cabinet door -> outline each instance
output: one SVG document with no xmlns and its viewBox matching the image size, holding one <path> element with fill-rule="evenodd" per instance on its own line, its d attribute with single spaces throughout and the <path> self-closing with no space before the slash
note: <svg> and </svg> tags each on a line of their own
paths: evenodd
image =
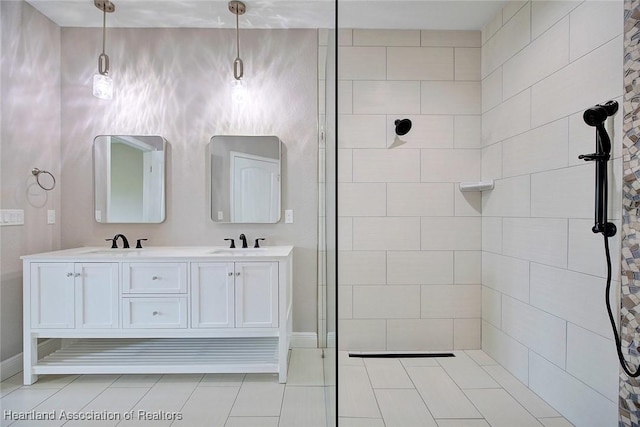
<svg viewBox="0 0 640 427">
<path fill-rule="evenodd" d="M 115 328 L 119 327 L 118 315 L 119 311 L 118 276 L 118 263 L 75 263 L 75 287 L 76 327 L 81 328 Z"/>
<path fill-rule="evenodd" d="M 31 263 L 30 279 L 31 297 L 31 328 L 74 328 L 74 263 Z"/>
<path fill-rule="evenodd" d="M 278 327 L 278 262 L 244 262 L 235 264 L 236 315 L 236 327 Z"/>
<path fill-rule="evenodd" d="M 192 328 L 225 328 L 234 327 L 234 263 L 191 263 L 191 300 Z"/>
</svg>

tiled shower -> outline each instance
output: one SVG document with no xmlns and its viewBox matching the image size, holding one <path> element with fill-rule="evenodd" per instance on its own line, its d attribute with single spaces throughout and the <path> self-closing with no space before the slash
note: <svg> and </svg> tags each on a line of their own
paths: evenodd
<svg viewBox="0 0 640 427">
<path fill-rule="evenodd" d="M 604 303 L 606 268 L 601 236 L 592 234 L 594 165 L 577 159 L 579 154 L 594 152 L 595 132 L 581 119 L 584 109 L 611 99 L 623 103 L 623 1 L 520 1 L 507 3 L 481 31 L 341 29 L 339 40 L 339 337 L 341 349 L 374 351 L 482 349 L 576 425 L 616 425 L 618 418 L 618 362 Z M 607 125 L 613 141 L 610 186 L 610 219 L 621 229 L 622 147 L 622 112 Z M 612 295 L 616 302 L 620 293 L 620 232 L 611 242 L 614 263 Z M 495 179 L 495 189 L 481 193 L 461 193 L 457 182 Z M 414 124 L 408 136 L 395 137 L 393 122 L 408 117 Z"/>
</svg>

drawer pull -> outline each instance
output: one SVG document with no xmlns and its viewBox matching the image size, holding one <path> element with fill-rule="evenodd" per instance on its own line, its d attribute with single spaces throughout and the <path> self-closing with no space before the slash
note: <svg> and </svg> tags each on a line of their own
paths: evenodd
<svg viewBox="0 0 640 427">
<path fill-rule="evenodd" d="M 153 275 L 152 280 L 159 280 L 159 276 L 154 276 Z"/>
<path fill-rule="evenodd" d="M 158 311 L 153 311 L 153 316 L 156 316 L 160 314 L 160 312 Z"/>
<path fill-rule="evenodd" d="M 69 272 L 66 274 L 66 277 L 72 277 L 74 274 L 75 273 Z"/>
</svg>

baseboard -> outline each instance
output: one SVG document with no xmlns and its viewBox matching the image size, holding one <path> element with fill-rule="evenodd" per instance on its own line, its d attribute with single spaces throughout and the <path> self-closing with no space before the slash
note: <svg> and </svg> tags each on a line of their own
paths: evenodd
<svg viewBox="0 0 640 427">
<path fill-rule="evenodd" d="M 291 340 L 290 345 L 291 348 L 318 348 L 318 342 L 317 333 L 307 332 L 293 332 L 291 336 Z"/>
<path fill-rule="evenodd" d="M 8 378 L 17 374 L 23 370 L 23 352 L 0 362 L 0 381 L 3 381 Z M 40 357 L 47 355 L 60 348 L 61 344 L 59 339 L 48 339 L 38 344 L 38 353 Z"/>
</svg>

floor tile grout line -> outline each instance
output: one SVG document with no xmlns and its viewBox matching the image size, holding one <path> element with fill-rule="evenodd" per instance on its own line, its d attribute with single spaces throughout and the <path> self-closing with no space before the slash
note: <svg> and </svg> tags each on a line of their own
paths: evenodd
<svg viewBox="0 0 640 427">
<path fill-rule="evenodd" d="M 484 371 L 488 373 L 501 387 L 507 394 L 511 397 L 527 412 L 534 418 L 538 420 L 541 418 L 550 418 L 548 417 L 536 417 L 532 412 L 505 387 L 486 369 L 482 367 Z M 521 381 L 505 368 L 500 365 L 496 365 L 504 369 L 508 374 L 512 376 L 522 385 L 528 390 L 532 392 L 534 395 L 551 408 L 563 418 L 564 418 L 559 411 L 540 396 L 523 383 Z M 551 418 L 556 418 L 555 416 Z"/>
<path fill-rule="evenodd" d="M 422 395 L 419 391 L 413 379 L 407 370 L 407 366 L 400 360 L 400 364 L 411 382 L 413 386 L 413 388 L 416 392 L 420 398 L 424 405 L 427 411 L 434 420 L 436 420 L 436 418 L 429 407 L 427 403 L 424 399 Z M 439 364 L 439 363 L 436 358 L 434 358 L 437 363 Z M 436 423 L 437 425 L 437 420 Z"/>
<path fill-rule="evenodd" d="M 164 375 L 160 375 L 154 384 L 149 387 L 148 387 L 147 391 L 140 396 L 140 397 L 130 408 L 131 412 L 151 391 L 160 381 Z M 124 420 L 120 420 L 116 425 L 116 427 L 122 424 L 123 421 L 126 421 Z"/>
<path fill-rule="evenodd" d="M 79 412 L 83 412 L 87 407 L 102 395 L 106 391 L 110 389 L 112 384 L 120 378 L 122 376 L 118 376 L 111 384 L 107 386 L 99 393 L 82 407 Z M 73 420 L 67 420 L 61 425 L 63 426 L 67 424 Z M 73 382 L 76 380 L 72 381 Z"/>
<path fill-rule="evenodd" d="M 185 399 L 184 403 L 180 406 L 179 413 L 184 414 L 183 410 L 198 388 L 199 385 L 202 381 L 205 375 L 206 374 L 202 374 L 199 380 L 197 381 L 188 397 Z M 175 422 L 180 420 L 175 419 L 177 420 L 173 420 L 170 424 L 170 426 L 173 426 Z"/>
<path fill-rule="evenodd" d="M 464 395 L 468 402 L 471 404 L 487 423 L 489 423 L 485 416 L 476 405 L 472 402 L 464 391 L 460 386 L 449 373 L 443 365 L 437 360 L 439 358 L 436 358 L 436 359 L 440 365 L 441 368 L 444 372 L 458 388 L 460 392 Z"/>
<path fill-rule="evenodd" d="M 386 422 L 385 422 L 383 413 L 382 412 L 378 398 L 375 392 L 367 366 L 367 365 L 363 359 L 363 364 L 369 385 L 376 403 L 377 408 L 383 423 L 386 427 Z M 385 344 L 385 349 L 386 347 L 386 342 Z"/>
</svg>

